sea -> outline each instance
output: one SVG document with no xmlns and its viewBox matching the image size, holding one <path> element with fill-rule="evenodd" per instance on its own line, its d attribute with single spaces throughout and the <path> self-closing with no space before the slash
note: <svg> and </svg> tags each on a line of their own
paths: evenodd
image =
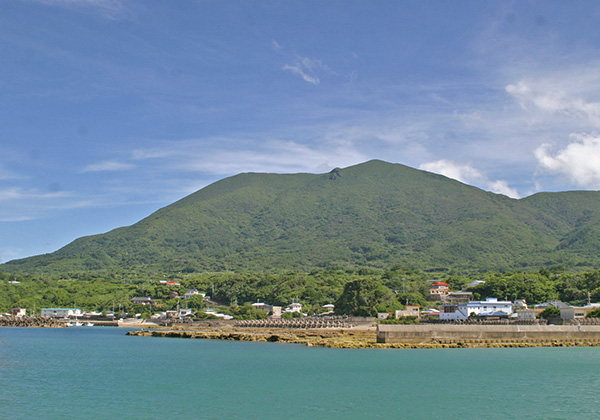
<svg viewBox="0 0 600 420">
<path fill-rule="evenodd" d="M 402 349 L 330 349 L 288 344 L 126 336 L 126 329 L 111 327 L 54 328 L 0 328 L 0 419 L 265 419 L 600 419 L 600 348 Z"/>
</svg>

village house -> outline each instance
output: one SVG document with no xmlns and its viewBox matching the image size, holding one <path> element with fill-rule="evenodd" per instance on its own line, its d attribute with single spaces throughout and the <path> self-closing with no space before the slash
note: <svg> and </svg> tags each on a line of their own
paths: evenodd
<svg viewBox="0 0 600 420">
<path fill-rule="evenodd" d="M 423 317 L 429 317 L 439 319 L 440 315 L 440 311 L 437 309 L 433 308 L 429 308 L 425 310 L 422 310 L 420 314 L 422 318 Z"/>
<path fill-rule="evenodd" d="M 230 315 L 219 313 L 218 313 L 213 309 L 208 309 L 204 311 L 204 313 L 210 315 L 226 320 L 232 320 L 234 317 Z"/>
<path fill-rule="evenodd" d="M 152 298 L 148 297 L 135 297 L 131 299 L 132 303 L 137 304 L 145 305 L 152 304 L 153 302 Z"/>
<path fill-rule="evenodd" d="M 11 311 L 11 315 L 15 317 L 21 317 L 26 316 L 26 308 L 12 308 Z"/>
<path fill-rule="evenodd" d="M 500 301 L 496 298 L 486 298 L 486 301 L 473 301 L 466 304 L 458 305 L 444 305 L 440 317 L 441 320 L 466 320 L 471 316 L 490 317 L 492 316 L 507 317 L 513 313 L 513 303 L 509 301 Z"/>
<path fill-rule="evenodd" d="M 517 318 L 520 320 L 534 320 L 538 317 L 536 316 L 542 311 L 538 311 L 534 309 L 518 309 L 516 310 Z"/>
<path fill-rule="evenodd" d="M 335 307 L 335 305 L 330 303 L 331 304 L 326 304 L 322 306 L 327 312 L 333 312 Z"/>
<path fill-rule="evenodd" d="M 446 301 L 447 296 L 449 292 L 449 284 L 444 282 L 437 282 L 433 283 L 429 289 L 429 293 L 428 300 L 435 301 Z"/>
<path fill-rule="evenodd" d="M 272 313 L 271 318 L 273 318 L 277 319 L 281 318 L 282 312 L 282 307 L 280 306 L 272 306 Z"/>
<path fill-rule="evenodd" d="M 449 292 L 446 297 L 446 301 L 450 304 L 458 305 L 461 304 L 465 304 L 471 301 L 473 296 L 473 292 L 459 291 L 457 292 Z"/>
<path fill-rule="evenodd" d="M 292 302 L 285 310 L 285 312 L 296 312 L 300 313 L 302 310 L 302 304 L 301 304 L 297 302 Z"/>
<path fill-rule="evenodd" d="M 206 295 L 205 293 L 201 293 L 196 289 L 188 289 L 184 295 L 185 300 L 186 299 L 189 299 L 196 295 L 199 295 L 203 297 L 203 299 Z"/>
<path fill-rule="evenodd" d="M 193 312 L 191 308 L 183 308 L 179 309 L 179 316 L 180 318 L 191 317 L 193 316 Z"/>
<path fill-rule="evenodd" d="M 560 317 L 564 320 L 577 320 L 584 319 L 588 313 L 600 307 L 600 303 L 588 304 L 590 305 L 576 307 L 572 306 L 565 306 L 560 308 Z"/>
<path fill-rule="evenodd" d="M 78 317 L 83 315 L 82 310 L 73 308 L 41 308 L 41 316 L 44 317 L 59 318 Z"/>
<path fill-rule="evenodd" d="M 272 306 L 268 304 L 257 301 L 258 302 L 253 303 L 252 305 L 254 309 L 266 311 L 266 312 L 270 312 L 272 310 Z"/>
<path fill-rule="evenodd" d="M 420 319 L 420 306 L 416 305 L 406 305 L 404 310 L 396 310 L 395 313 L 395 318 L 398 319 L 404 317 L 413 316 L 417 318 L 418 319 Z"/>
</svg>

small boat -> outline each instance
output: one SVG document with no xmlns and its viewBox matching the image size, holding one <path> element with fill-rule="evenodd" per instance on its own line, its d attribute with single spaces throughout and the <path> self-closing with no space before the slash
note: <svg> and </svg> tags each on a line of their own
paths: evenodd
<svg viewBox="0 0 600 420">
<path fill-rule="evenodd" d="M 86 324 L 85 322 L 85 326 L 86 326 L 90 327 L 94 325 L 95 324 L 91 322 L 87 322 Z"/>
<path fill-rule="evenodd" d="M 73 324 L 69 322 L 68 322 L 64 324 L 66 327 L 70 327 L 74 325 Z"/>
</svg>

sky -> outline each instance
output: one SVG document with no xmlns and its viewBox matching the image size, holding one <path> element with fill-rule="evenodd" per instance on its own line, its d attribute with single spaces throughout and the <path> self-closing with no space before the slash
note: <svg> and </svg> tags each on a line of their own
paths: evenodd
<svg viewBox="0 0 600 420">
<path fill-rule="evenodd" d="M 243 172 L 296 173 L 322 173 L 376 159 L 439 173 L 485 190 L 518 198 L 545 191 L 600 190 L 600 3 L 594 1 L 378 0 L 253 0 L 1 0 L 0 5 L 0 262 L 54 251 L 81 236 L 102 233 L 131 224 L 213 182 Z"/>
</svg>

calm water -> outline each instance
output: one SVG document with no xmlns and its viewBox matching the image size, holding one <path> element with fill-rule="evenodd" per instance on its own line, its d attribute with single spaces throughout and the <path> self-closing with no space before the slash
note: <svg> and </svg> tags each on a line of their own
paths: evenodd
<svg viewBox="0 0 600 420">
<path fill-rule="evenodd" d="M 0 419 L 286 419 L 371 419 L 375 418 L 444 419 L 599 419 L 600 348 L 462 349 L 440 350 L 349 350 L 310 348 L 297 345 L 138 337 L 125 336 L 124 329 L 93 327 L 62 329 L 34 329 L 0 328 Z"/>
</svg>

